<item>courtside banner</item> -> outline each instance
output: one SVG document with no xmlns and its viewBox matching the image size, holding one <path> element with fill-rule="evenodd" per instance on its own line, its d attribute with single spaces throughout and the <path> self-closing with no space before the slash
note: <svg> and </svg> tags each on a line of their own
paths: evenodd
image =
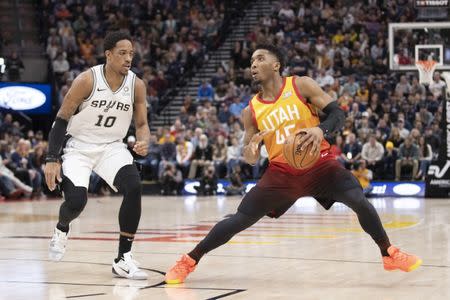
<svg viewBox="0 0 450 300">
<path fill-rule="evenodd" d="M 441 122 L 442 133 L 441 138 L 441 143 L 437 160 L 432 161 L 427 173 L 426 180 L 426 197 L 443 198 L 448 198 L 450 195 L 450 97 L 447 96 L 446 101 L 443 101 L 443 116 Z"/>
<path fill-rule="evenodd" d="M 0 110 L 6 111 L 6 110 L 14 112 L 22 112 L 28 114 L 48 114 L 51 112 L 52 102 L 52 87 L 48 84 L 23 83 L 7 82 L 0 82 Z"/>
<path fill-rule="evenodd" d="M 416 181 L 410 182 L 393 182 L 375 181 L 370 183 L 373 188 L 369 196 L 372 197 L 424 197 L 425 193 L 425 183 Z M 196 195 L 197 193 L 194 187 L 200 185 L 199 181 L 195 180 L 186 180 L 183 192 L 184 195 Z M 229 185 L 229 180 L 219 180 L 218 183 L 217 195 L 225 195 L 225 187 Z M 256 185 L 257 181 L 248 181 L 244 183 L 246 192 Z"/>
</svg>

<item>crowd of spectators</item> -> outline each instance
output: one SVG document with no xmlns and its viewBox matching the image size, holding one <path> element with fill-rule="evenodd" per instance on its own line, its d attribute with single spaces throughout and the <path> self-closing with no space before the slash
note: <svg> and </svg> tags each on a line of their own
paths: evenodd
<svg viewBox="0 0 450 300">
<path fill-rule="evenodd" d="M 67 1 L 58 0 L 54 1 L 42 1 L 42 26 L 44 31 L 47 54 L 51 62 L 59 104 L 67 92 L 74 78 L 87 68 L 104 62 L 103 38 L 108 31 L 120 30 L 129 32 L 134 40 L 135 53 L 132 70 L 147 83 L 148 104 L 151 112 L 157 111 L 160 99 L 184 77 L 204 60 L 208 49 L 217 45 L 221 28 L 224 21 L 225 6 L 223 2 L 215 0 L 197 1 L 130 1 L 120 0 L 96 1 Z"/>
<path fill-rule="evenodd" d="M 211 78 L 201 83 L 196 94 L 186 96 L 176 121 L 170 126 L 158 128 L 152 136 L 147 157 L 137 159 L 143 167 L 143 178 L 163 182 L 162 194 L 179 194 L 185 179 L 200 179 L 199 193 L 210 194 L 219 178 L 227 178 L 234 182 L 229 194 L 242 193 L 242 180 L 259 178 L 267 165 L 267 154 L 263 146 L 260 160 L 253 166 L 246 164 L 242 157 L 243 124 L 239 116 L 258 88 L 252 85 L 250 57 L 257 44 L 271 42 L 284 51 L 287 63 L 282 76 L 311 76 L 335 100 L 346 113 L 345 125 L 331 142 L 333 152 L 342 164 L 365 178 L 386 180 L 423 179 L 431 160 L 436 157 L 440 145 L 442 109 L 442 89 L 445 85 L 437 72 L 428 89 L 419 83 L 416 73 L 388 73 L 387 28 L 388 22 L 413 21 L 415 16 L 407 1 L 388 1 L 384 7 L 372 0 L 362 2 L 315 0 L 305 4 L 298 1 L 273 2 L 273 12 L 261 17 L 259 22 L 231 51 L 229 61 L 223 61 Z M 222 15 L 221 6 L 212 1 L 203 1 L 205 5 L 194 4 L 200 1 L 139 1 L 135 2 L 112 0 L 99 5 L 92 2 L 80 6 L 78 1 L 54 1 L 47 4 L 51 13 L 48 17 L 48 54 L 52 58 L 56 76 L 60 86 L 60 97 L 64 96 L 74 76 L 82 70 L 101 61 L 103 54 L 101 39 L 106 29 L 129 29 L 136 39 L 136 60 L 133 68 L 148 84 L 148 99 L 151 106 L 171 82 L 172 71 L 195 61 L 192 55 L 201 51 L 220 24 Z M 27 184 L 34 187 L 36 178 L 30 175 Z M 12 125 L 10 130 L 21 130 Z"/>
<path fill-rule="evenodd" d="M 417 72 L 405 73 L 388 72 L 387 29 L 389 22 L 409 22 L 414 20 L 415 12 L 406 1 L 388 1 L 386 6 L 377 5 L 377 1 L 352 2 L 348 1 L 323 1 L 317 0 L 306 4 L 295 1 L 273 2 L 273 11 L 268 15 L 262 16 L 259 23 L 247 34 L 245 40 L 237 42 L 230 54 L 232 60 L 222 62 L 210 80 L 201 82 L 196 95 L 186 96 L 178 118 L 170 128 L 157 129 L 158 145 L 166 150 L 160 158 L 154 150 L 152 174 L 158 174 L 167 163 L 177 165 L 180 170 L 185 170 L 190 162 L 190 172 L 183 171 L 184 179 L 205 176 L 198 172 L 198 167 L 214 165 L 218 177 L 230 177 L 235 166 L 243 169 L 239 173 L 244 179 L 258 178 L 268 159 L 264 155 L 255 168 L 242 162 L 242 124 L 239 116 L 257 89 L 251 84 L 250 57 L 257 44 L 270 42 L 283 50 L 286 55 L 287 66 L 283 72 L 284 76 L 311 76 L 335 100 L 346 113 L 345 126 L 332 141 L 332 150 L 344 166 L 355 171 L 369 170 L 371 179 L 391 180 L 410 179 L 423 179 L 432 158 L 436 157 L 440 143 L 441 130 L 439 124 L 442 117 L 441 102 L 443 98 L 442 89 L 445 85 L 437 72 L 428 88 L 419 83 Z M 178 149 L 189 149 L 182 162 L 178 158 Z M 200 137 L 207 142 L 207 147 L 198 142 Z M 184 159 L 191 154 L 191 160 Z"/>
</svg>

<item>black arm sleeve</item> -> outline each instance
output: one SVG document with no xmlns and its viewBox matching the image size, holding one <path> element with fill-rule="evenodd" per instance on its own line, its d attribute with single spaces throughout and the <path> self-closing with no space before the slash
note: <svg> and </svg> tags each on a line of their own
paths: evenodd
<svg viewBox="0 0 450 300">
<path fill-rule="evenodd" d="M 331 134 L 341 129 L 344 124 L 345 118 L 345 114 L 339 107 L 336 101 L 334 101 L 330 103 L 323 109 L 323 111 L 326 115 L 326 119 L 317 126 L 323 130 L 324 136 Z"/>
<path fill-rule="evenodd" d="M 46 158 L 46 162 L 55 162 L 59 160 L 59 154 L 62 146 L 64 142 L 68 121 L 58 117 L 55 120 L 55 121 L 49 134 L 48 151 Z"/>
</svg>

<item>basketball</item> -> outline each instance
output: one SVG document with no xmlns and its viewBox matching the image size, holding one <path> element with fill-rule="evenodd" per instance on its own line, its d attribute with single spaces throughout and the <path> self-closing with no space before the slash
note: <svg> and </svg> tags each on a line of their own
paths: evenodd
<svg viewBox="0 0 450 300">
<path fill-rule="evenodd" d="M 311 155 L 310 152 L 312 147 L 312 143 L 307 146 L 303 151 L 300 151 L 300 145 L 299 143 L 301 136 L 307 133 L 301 132 L 295 135 L 290 135 L 286 140 L 283 146 L 283 153 L 284 157 L 290 166 L 296 169 L 305 169 L 309 168 L 315 164 L 319 158 L 320 154 L 318 151 L 315 155 Z"/>
</svg>

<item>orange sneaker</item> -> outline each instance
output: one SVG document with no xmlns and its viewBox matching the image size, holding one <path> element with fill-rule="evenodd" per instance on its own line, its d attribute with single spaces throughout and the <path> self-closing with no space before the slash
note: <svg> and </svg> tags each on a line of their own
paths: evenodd
<svg viewBox="0 0 450 300">
<path fill-rule="evenodd" d="M 422 260 L 418 257 L 401 251 L 397 248 L 391 245 L 387 250 L 390 256 L 386 257 L 386 256 L 383 257 L 384 269 L 388 271 L 393 271 L 398 269 L 403 271 L 408 272 L 412 271 L 416 269 L 422 264 Z"/>
<path fill-rule="evenodd" d="M 186 254 L 184 254 L 179 261 L 177 261 L 175 265 L 166 273 L 165 278 L 165 282 L 168 284 L 176 284 L 183 283 L 186 278 L 189 274 L 195 270 L 196 265 L 196 261 L 190 257 Z"/>
</svg>

